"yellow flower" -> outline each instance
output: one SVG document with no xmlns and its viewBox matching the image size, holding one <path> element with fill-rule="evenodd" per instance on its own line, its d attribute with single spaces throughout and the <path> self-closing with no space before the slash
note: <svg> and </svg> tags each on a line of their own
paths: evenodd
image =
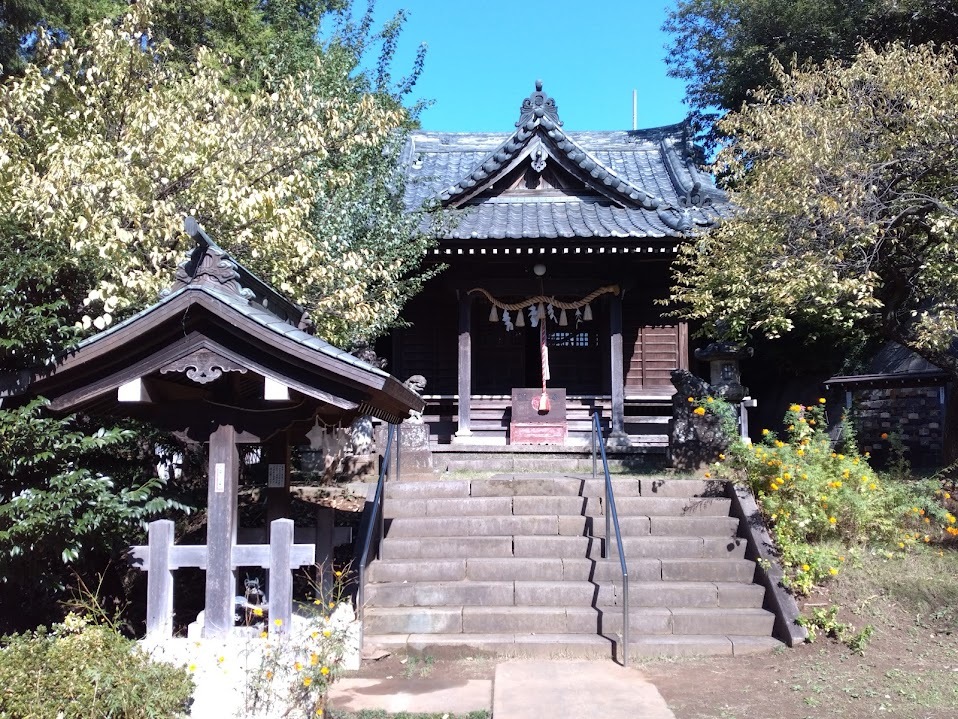
<svg viewBox="0 0 958 719">
<path fill-rule="evenodd" d="M 335 607 L 336 606 L 336 602 L 331 601 L 328 603 L 328 607 L 331 609 Z"/>
<path fill-rule="evenodd" d="M 273 677 L 273 672 L 268 670 L 265 673 L 265 678 L 270 681 Z"/>
<path fill-rule="evenodd" d="M 793 423 L 786 428 L 790 431 L 794 431 L 795 430 L 795 426 Z"/>
<path fill-rule="evenodd" d="M 690 403 L 694 402 L 694 398 L 691 396 L 690 395 L 687 399 L 688 402 Z"/>
<path fill-rule="evenodd" d="M 302 670 L 303 666 L 300 661 L 295 661 L 293 666 L 295 671 L 298 671 Z"/>
<path fill-rule="evenodd" d="M 828 521 L 829 521 L 830 524 L 835 525 L 836 524 L 837 520 L 834 516 L 830 516 Z"/>
<path fill-rule="evenodd" d="M 226 661 L 224 656 L 219 656 L 217 660 L 218 663 L 221 664 Z"/>
<path fill-rule="evenodd" d="M 266 631 L 262 631 L 260 634 L 260 638 L 264 639 L 268 637 L 268 633 Z"/>
<path fill-rule="evenodd" d="M 320 671 L 321 671 L 321 674 L 325 676 L 329 674 L 330 672 L 329 668 L 327 666 L 323 666 Z"/>
<path fill-rule="evenodd" d="M 276 618 L 275 620 L 274 618 L 274 625 L 278 627 L 282 626 L 283 622 L 284 621 L 280 618 Z"/>
<path fill-rule="evenodd" d="M 725 460 L 725 455 L 720 453 L 717 458 L 721 461 Z"/>
<path fill-rule="evenodd" d="M 899 542 L 898 544 L 899 548 L 904 548 L 905 546 L 905 544 L 903 542 Z"/>
<path fill-rule="evenodd" d="M 188 671 L 192 673 L 196 671 L 197 667 L 195 663 L 191 663 L 188 667 Z"/>
<path fill-rule="evenodd" d="M 334 572 L 334 576 L 336 577 L 340 577 L 342 576 L 342 572 L 337 570 L 337 571 Z"/>
<path fill-rule="evenodd" d="M 705 408 L 701 406 L 694 408 L 693 413 L 699 416 L 703 416 L 706 412 Z"/>
<path fill-rule="evenodd" d="M 829 569 L 829 574 L 833 576 L 837 575 L 839 572 L 838 568 L 832 567 L 830 568 Z"/>
<path fill-rule="evenodd" d="M 705 472 L 704 475 L 705 478 L 710 478 L 711 476 L 710 472 Z"/>
<path fill-rule="evenodd" d="M 784 442 L 780 440 L 776 440 L 775 442 L 775 446 L 779 448 L 783 447 L 784 446 Z"/>
<path fill-rule="evenodd" d="M 804 450 L 800 449 L 799 448 L 796 452 L 797 455 L 800 456 L 804 456 Z"/>
<path fill-rule="evenodd" d="M 310 655 L 310 659 L 309 661 L 311 666 L 316 666 L 318 663 L 318 655 L 314 653 Z"/>
<path fill-rule="evenodd" d="M 869 489 L 871 490 L 875 490 L 877 489 L 877 485 L 874 483 L 870 483 L 869 485 Z"/>
<path fill-rule="evenodd" d="M 807 564 L 803 564 L 801 568 L 802 568 L 802 571 L 807 572 L 810 570 L 810 566 Z"/>
<path fill-rule="evenodd" d="M 881 432 L 880 438 L 883 440 L 887 440 L 888 438 L 888 434 L 887 432 L 883 432 L 882 434 Z"/>
<path fill-rule="evenodd" d="M 790 405 L 789 410 L 793 412 L 797 412 L 802 410 L 802 406 L 798 404 L 794 404 Z"/>
<path fill-rule="evenodd" d="M 947 514 L 946 515 L 946 519 L 947 523 L 951 524 L 955 524 L 956 522 L 956 517 L 949 513 Z"/>
<path fill-rule="evenodd" d="M 766 428 L 762 429 L 762 435 L 765 436 L 769 434 L 770 432 L 770 430 Z"/>
<path fill-rule="evenodd" d="M 318 606 L 322 604 L 322 601 L 318 598 L 313 601 L 313 604 Z"/>
<path fill-rule="evenodd" d="M 817 401 L 821 404 L 825 404 L 826 403 L 826 399 L 824 397 L 820 397 Z"/>
<path fill-rule="evenodd" d="M 711 404 L 712 403 L 714 402 L 714 398 L 710 397 L 707 398 L 707 403 Z"/>
<path fill-rule="evenodd" d="M 323 630 L 323 636 L 328 638 L 329 637 L 331 636 L 331 630 L 327 629 Z"/>
<path fill-rule="evenodd" d="M 808 422 L 809 425 L 814 425 L 816 424 L 816 420 L 812 419 L 808 420 Z"/>
<path fill-rule="evenodd" d="M 312 681 L 312 677 L 308 676 L 305 676 L 303 680 L 303 685 L 304 687 L 308 687 L 311 685 Z"/>
</svg>

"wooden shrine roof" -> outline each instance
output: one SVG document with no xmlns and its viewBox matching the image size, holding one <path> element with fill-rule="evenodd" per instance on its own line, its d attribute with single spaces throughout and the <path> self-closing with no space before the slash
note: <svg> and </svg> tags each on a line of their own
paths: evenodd
<svg viewBox="0 0 958 719">
<path fill-rule="evenodd" d="M 369 414 L 391 422 L 403 421 L 411 410 L 422 411 L 423 403 L 420 397 L 382 369 L 375 367 L 309 333 L 309 320 L 302 308 L 281 296 L 222 250 L 190 218 L 186 227 L 198 246 L 177 270 L 175 282 L 155 304 L 80 343 L 55 365 L 0 393 L 0 397 L 28 393 L 47 397 L 53 410 L 66 411 L 92 407 L 103 409 L 115 405 L 118 388 L 132 380 L 150 376 L 152 381 L 169 385 L 178 382 L 185 387 L 209 387 L 225 373 L 269 377 L 335 414 Z"/>
<path fill-rule="evenodd" d="M 826 387 L 843 390 L 874 389 L 896 387 L 945 386 L 950 380 L 950 374 L 901 345 L 893 342 L 888 342 L 876 353 L 863 373 L 855 375 L 837 375 L 830 378 L 824 383 Z"/>
<path fill-rule="evenodd" d="M 538 81 L 535 92 L 523 102 L 514 133 L 460 133 L 412 132 L 402 157 L 407 179 L 406 201 L 409 208 L 438 203 L 444 220 L 441 239 L 652 238 L 683 237 L 697 229 L 709 228 L 733 212 L 725 195 L 714 187 L 711 177 L 698 170 L 688 128 L 683 124 L 636 131 L 568 132 L 562 127 L 555 101 L 543 92 Z"/>
</svg>

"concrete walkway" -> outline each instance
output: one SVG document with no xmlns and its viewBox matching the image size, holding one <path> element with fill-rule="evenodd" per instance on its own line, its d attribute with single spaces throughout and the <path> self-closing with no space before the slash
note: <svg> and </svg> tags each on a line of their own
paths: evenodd
<svg viewBox="0 0 958 719">
<path fill-rule="evenodd" d="M 517 660 L 502 662 L 496 666 L 494 680 L 392 679 L 343 678 L 334 684 L 329 698 L 333 709 L 356 712 L 365 709 L 379 709 L 390 713 L 407 712 L 466 714 L 472 711 L 492 709 L 493 719 L 537 719 L 566 716 L 600 716 L 606 719 L 676 719 L 658 691 L 639 670 L 623 668 L 609 661 L 562 661 Z"/>
</svg>

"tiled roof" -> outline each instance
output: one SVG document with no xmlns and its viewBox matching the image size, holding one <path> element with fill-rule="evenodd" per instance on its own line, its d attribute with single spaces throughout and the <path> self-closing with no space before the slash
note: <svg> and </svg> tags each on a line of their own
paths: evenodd
<svg viewBox="0 0 958 719">
<path fill-rule="evenodd" d="M 697 170 L 686 126 L 681 124 L 639 131 L 587 132 L 564 132 L 554 103 L 538 88 L 523 104 L 522 113 L 514 133 L 454 133 L 414 132 L 409 139 L 404 156 L 407 178 L 407 205 L 411 208 L 438 202 L 444 221 L 440 234 L 443 239 L 522 239 L 562 237 L 629 238 L 680 237 L 697 228 L 709 227 L 732 212 L 724 194 L 715 188 L 710 177 Z M 488 190 L 494 182 L 523 162 L 540 156 L 576 176 L 590 189 L 585 193 L 536 196 L 532 194 L 489 196 Z"/>
</svg>

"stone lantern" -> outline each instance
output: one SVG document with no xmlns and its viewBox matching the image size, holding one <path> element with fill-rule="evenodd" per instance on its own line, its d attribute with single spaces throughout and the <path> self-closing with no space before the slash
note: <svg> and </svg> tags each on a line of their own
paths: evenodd
<svg viewBox="0 0 958 719">
<path fill-rule="evenodd" d="M 740 360 L 752 357 L 754 349 L 728 342 L 713 342 L 703 348 L 695 349 L 694 356 L 699 360 L 708 362 L 710 366 L 710 383 L 721 398 L 731 402 L 741 402 L 748 394 L 748 388 L 741 384 Z"/>
</svg>

